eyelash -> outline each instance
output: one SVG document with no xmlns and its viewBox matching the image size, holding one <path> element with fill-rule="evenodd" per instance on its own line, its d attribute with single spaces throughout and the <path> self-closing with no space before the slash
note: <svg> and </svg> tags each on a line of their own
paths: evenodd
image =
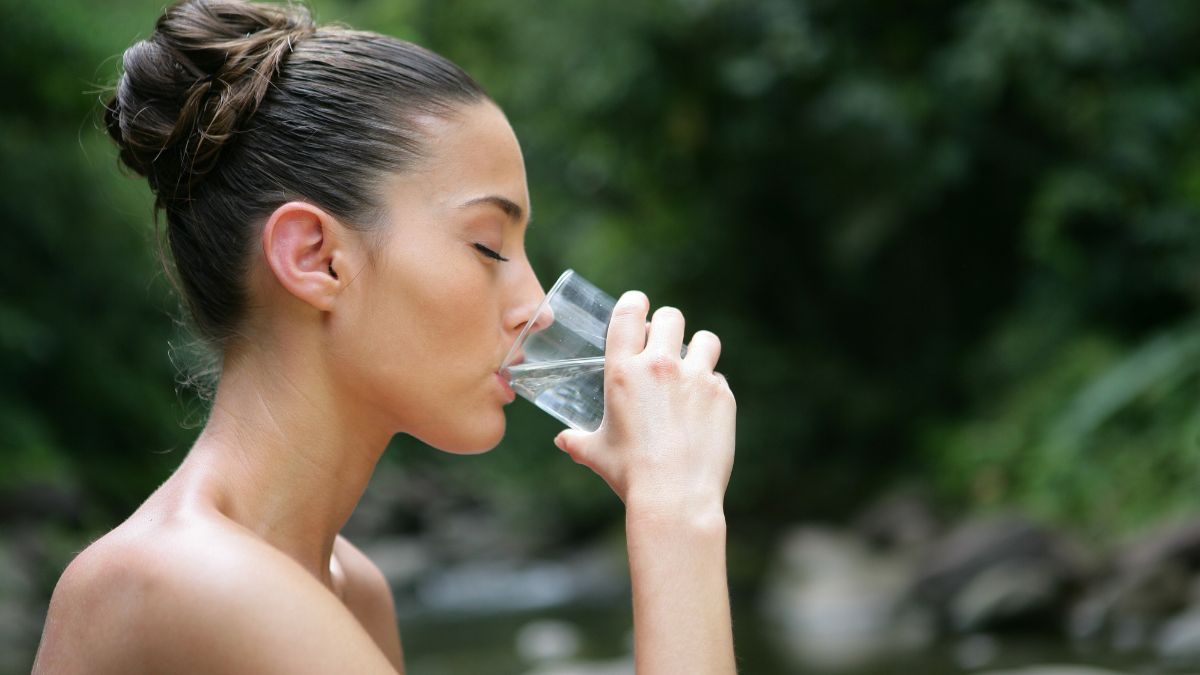
<svg viewBox="0 0 1200 675">
<path fill-rule="evenodd" d="M 489 248 L 479 243 L 475 243 L 474 247 L 486 256 L 502 262 L 510 260 Z"/>
</svg>

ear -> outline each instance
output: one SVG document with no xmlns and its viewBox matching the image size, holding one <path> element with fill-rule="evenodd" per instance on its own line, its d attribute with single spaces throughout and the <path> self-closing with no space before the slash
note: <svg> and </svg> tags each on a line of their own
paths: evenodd
<svg viewBox="0 0 1200 675">
<path fill-rule="evenodd" d="M 278 282 L 294 296 L 320 311 L 329 311 L 347 279 L 345 273 L 350 257 L 347 247 L 346 231 L 337 220 L 320 208 L 304 202 L 294 201 L 278 207 L 267 220 L 262 235 L 262 244 L 266 262 Z"/>
</svg>

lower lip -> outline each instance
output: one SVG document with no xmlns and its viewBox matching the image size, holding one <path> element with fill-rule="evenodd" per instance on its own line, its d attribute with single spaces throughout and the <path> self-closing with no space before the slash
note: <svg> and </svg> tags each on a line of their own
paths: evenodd
<svg viewBox="0 0 1200 675">
<path fill-rule="evenodd" d="M 515 400 L 516 394 L 504 377 L 496 372 L 495 377 L 505 394 L 508 403 Z"/>
</svg>

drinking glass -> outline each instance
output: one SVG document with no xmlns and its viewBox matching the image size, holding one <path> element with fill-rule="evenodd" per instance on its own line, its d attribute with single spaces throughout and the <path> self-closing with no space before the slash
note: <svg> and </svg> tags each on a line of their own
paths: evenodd
<svg viewBox="0 0 1200 675">
<path fill-rule="evenodd" d="M 508 379 L 514 391 L 566 425 L 578 430 L 594 431 L 600 426 L 604 410 L 604 353 L 608 326 L 615 300 L 569 268 L 557 280 L 518 337 L 501 366 L 501 374 Z"/>
<path fill-rule="evenodd" d="M 595 432 L 604 416 L 604 346 L 614 302 L 612 297 L 570 269 L 560 275 L 518 336 L 500 368 L 500 374 L 509 379 L 513 391 L 573 429 Z"/>
</svg>

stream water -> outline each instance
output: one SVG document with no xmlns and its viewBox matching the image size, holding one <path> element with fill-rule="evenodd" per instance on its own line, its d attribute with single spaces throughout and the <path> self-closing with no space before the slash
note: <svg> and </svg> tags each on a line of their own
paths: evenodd
<svg viewBox="0 0 1200 675">
<path fill-rule="evenodd" d="M 522 660 L 516 647 L 517 632 L 531 621 L 550 619 L 568 622 L 579 629 L 582 644 L 574 662 L 612 662 L 629 654 L 631 624 L 628 607 L 596 606 L 485 615 L 415 615 L 399 618 L 408 671 L 421 675 L 523 675 L 537 670 L 535 665 Z M 1144 656 L 1081 652 L 1062 642 L 1027 636 L 1020 638 L 983 638 L 936 646 L 909 657 L 893 658 L 872 667 L 849 671 L 839 671 L 839 675 L 952 675 L 1052 664 L 1075 664 L 1130 673 L 1196 673 L 1195 669 L 1171 669 Z M 766 635 L 765 628 L 750 608 L 735 608 L 735 637 L 740 673 L 751 675 L 806 675 L 819 672 L 788 664 L 777 646 Z"/>
</svg>

